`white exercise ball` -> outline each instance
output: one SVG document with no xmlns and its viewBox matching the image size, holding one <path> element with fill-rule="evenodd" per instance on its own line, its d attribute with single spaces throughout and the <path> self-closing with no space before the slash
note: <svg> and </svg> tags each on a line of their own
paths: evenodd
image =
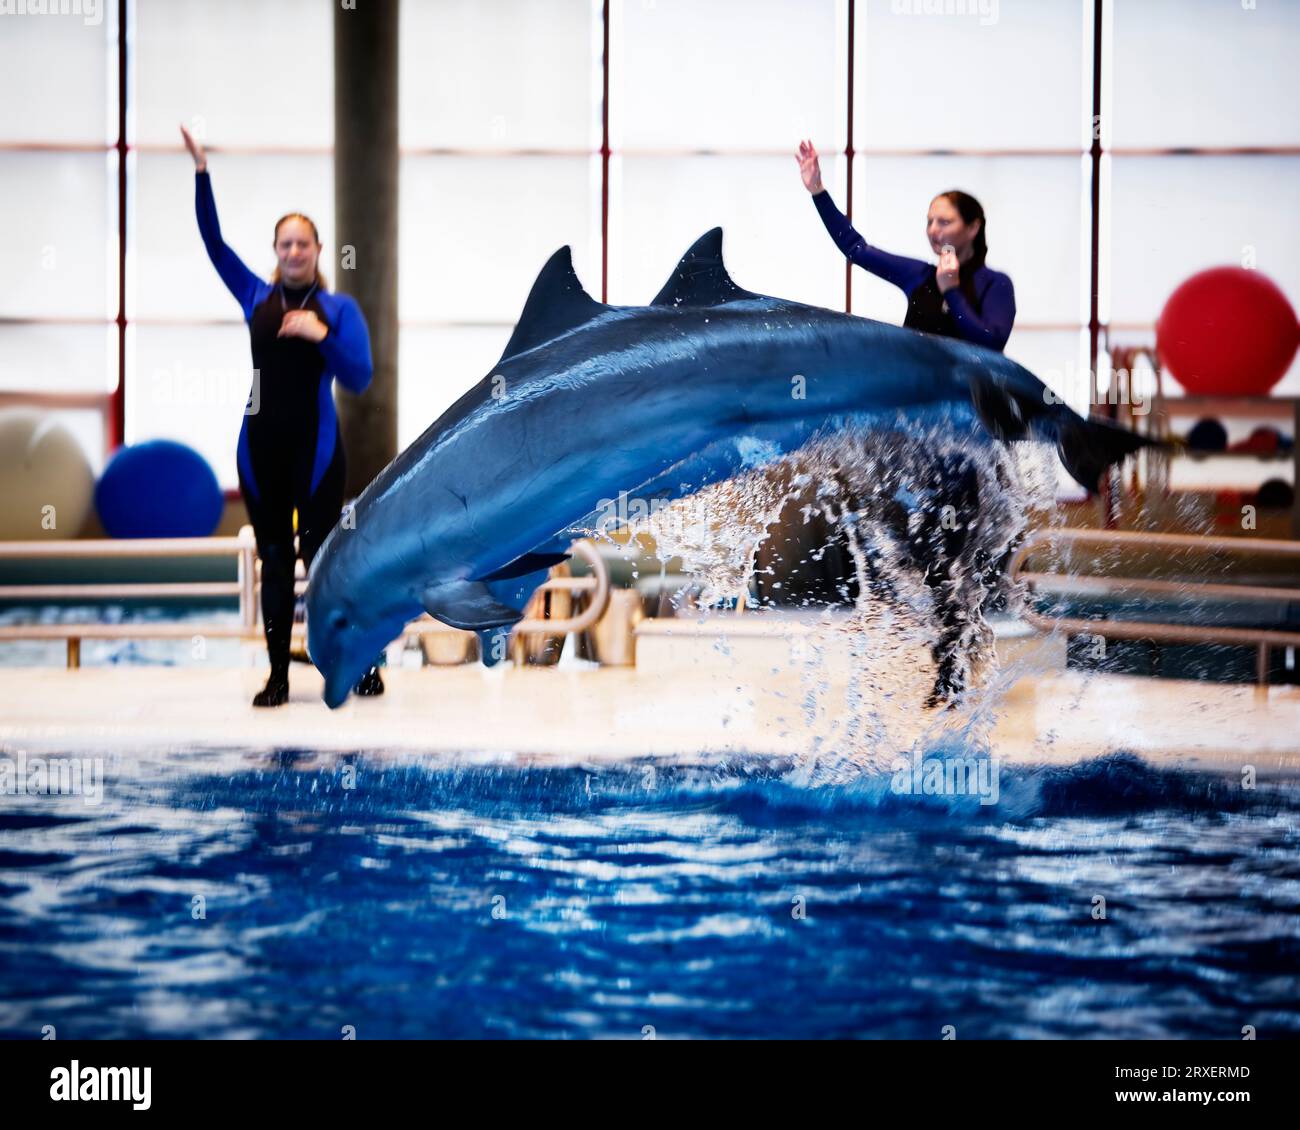
<svg viewBox="0 0 1300 1130">
<path fill-rule="evenodd" d="M 86 454 L 72 432 L 52 415 L 25 408 L 0 409 L 0 540 L 72 539 L 80 534 L 93 504 L 94 476 Z"/>
</svg>

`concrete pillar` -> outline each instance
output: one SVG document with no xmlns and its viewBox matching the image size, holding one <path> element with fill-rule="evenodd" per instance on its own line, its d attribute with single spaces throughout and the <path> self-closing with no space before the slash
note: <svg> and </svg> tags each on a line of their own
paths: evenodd
<svg viewBox="0 0 1300 1130">
<path fill-rule="evenodd" d="M 398 245 L 398 63 L 399 0 L 356 0 L 334 6 L 335 222 L 339 261 L 335 279 L 336 289 L 355 297 L 368 323 L 374 362 L 373 384 L 359 397 L 336 386 L 336 397 L 348 466 L 346 493 L 355 497 L 397 453 Z"/>
</svg>

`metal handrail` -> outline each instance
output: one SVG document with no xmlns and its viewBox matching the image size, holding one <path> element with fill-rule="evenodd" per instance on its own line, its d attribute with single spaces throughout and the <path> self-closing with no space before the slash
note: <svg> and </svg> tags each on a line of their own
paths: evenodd
<svg viewBox="0 0 1300 1130">
<path fill-rule="evenodd" d="M 68 668 L 79 667 L 81 639 L 171 639 L 197 636 L 254 640 L 262 635 L 258 620 L 260 577 L 252 527 L 244 526 L 236 537 L 137 539 L 118 540 L 102 539 L 0 542 L 0 560 L 39 560 L 62 559 L 238 556 L 236 582 L 144 582 L 0 586 L 0 600 L 93 599 L 135 599 L 228 596 L 239 597 L 238 624 L 203 621 L 109 624 L 94 622 L 18 625 L 0 625 L 0 641 L 35 640 L 66 640 Z M 585 607 L 577 616 L 555 619 L 537 618 L 520 621 L 513 629 L 516 633 L 563 635 L 588 629 L 602 616 L 607 605 L 610 585 L 608 568 L 594 545 L 580 540 L 571 547 L 591 567 L 592 576 L 550 578 L 539 587 L 538 592 L 565 590 L 592 594 Z M 401 638 L 450 629 L 426 615 L 407 624 Z M 291 636 L 300 641 L 306 634 L 306 624 L 294 623 Z M 303 579 L 294 586 L 299 591 L 306 587 Z"/>
<path fill-rule="evenodd" d="M 537 618 L 521 620 L 514 625 L 513 632 L 518 635 L 541 633 L 564 635 L 584 631 L 594 625 L 603 614 L 608 603 L 610 583 L 608 566 L 594 545 L 587 540 L 573 542 L 573 553 L 587 562 L 593 572 L 590 577 L 567 577 L 548 579 L 537 591 L 568 590 L 572 592 L 588 591 L 592 594 L 584 609 L 575 616 L 556 619 Z"/>
<path fill-rule="evenodd" d="M 1300 541 L 1048 527 L 1031 532 L 1014 554 L 1009 565 L 1010 579 L 1033 586 L 1048 584 L 1063 575 L 1022 571 L 1030 552 L 1046 543 L 1089 544 L 1112 549 L 1129 547 L 1179 549 L 1237 554 L 1272 554 L 1300 558 Z M 1058 630 L 1107 638 L 1179 643 L 1223 643 L 1257 647 L 1256 676 L 1261 686 L 1267 682 L 1270 646 L 1300 647 L 1300 631 L 1291 631 L 1133 621 L 1097 620 L 1045 616 L 1026 605 L 1022 615 L 1029 624 L 1044 631 Z M 1164 594 L 1179 592 L 1189 596 L 1300 601 L 1300 589 L 1193 582 L 1173 582 L 1124 577 L 1102 577 L 1086 574 L 1062 580 L 1090 592 L 1146 592 Z"/>
</svg>

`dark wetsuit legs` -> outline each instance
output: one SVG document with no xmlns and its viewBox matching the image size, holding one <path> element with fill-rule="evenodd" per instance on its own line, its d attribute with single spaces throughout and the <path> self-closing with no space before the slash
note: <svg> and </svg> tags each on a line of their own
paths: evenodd
<svg viewBox="0 0 1300 1130">
<path fill-rule="evenodd" d="M 978 474 L 972 460 L 960 455 L 943 455 L 934 484 L 935 490 L 927 505 L 922 511 L 919 526 L 909 541 L 909 548 L 917 565 L 924 568 L 924 580 L 932 591 L 941 627 L 939 637 L 930 650 L 938 673 L 929 701 L 930 706 L 955 701 L 965 690 L 965 664 L 961 644 L 968 625 L 969 612 L 954 569 L 967 548 L 973 523 L 978 520 L 980 507 Z"/>
<path fill-rule="evenodd" d="M 341 515 L 346 467 L 342 445 L 336 444 L 333 457 L 314 492 L 310 491 L 310 462 L 293 465 L 293 459 L 253 458 L 257 481 L 255 490 L 241 475 L 240 486 L 256 536 L 258 552 L 262 562 L 262 610 L 267 646 L 273 674 L 288 671 L 294 610 L 294 547 L 293 510 L 298 509 L 299 554 L 308 568 L 320 546 Z"/>
</svg>

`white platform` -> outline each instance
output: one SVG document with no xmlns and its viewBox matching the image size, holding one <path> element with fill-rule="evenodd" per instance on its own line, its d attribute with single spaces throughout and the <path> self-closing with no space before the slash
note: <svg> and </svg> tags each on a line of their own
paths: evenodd
<svg viewBox="0 0 1300 1130">
<path fill-rule="evenodd" d="M 1250 764 L 1262 775 L 1300 776 L 1300 688 L 1237 686 L 1061 672 L 1020 678 L 973 717 L 955 712 L 922 710 L 905 695 L 875 705 L 868 734 L 861 731 L 863 712 L 848 709 L 854 688 L 834 680 L 811 684 L 795 674 L 742 665 L 704 674 L 605 668 L 436 668 L 387 670 L 388 693 L 376 699 L 352 700 L 333 713 L 320 700 L 321 680 L 313 668 L 293 666 L 291 703 L 274 710 L 255 709 L 249 704 L 265 675 L 258 669 L 125 667 L 5 670 L 0 693 L 0 751 L 83 753 L 102 751 L 167 754 L 195 749 L 419 752 L 444 755 L 478 753 L 569 763 L 644 756 L 807 755 L 812 749 L 855 749 L 869 757 L 885 758 L 949 727 L 964 731 L 963 742 L 984 743 L 1006 764 L 1067 764 L 1126 749 L 1157 764 L 1237 773 Z M 855 720 L 859 728 L 855 740 L 845 736 Z"/>
</svg>

